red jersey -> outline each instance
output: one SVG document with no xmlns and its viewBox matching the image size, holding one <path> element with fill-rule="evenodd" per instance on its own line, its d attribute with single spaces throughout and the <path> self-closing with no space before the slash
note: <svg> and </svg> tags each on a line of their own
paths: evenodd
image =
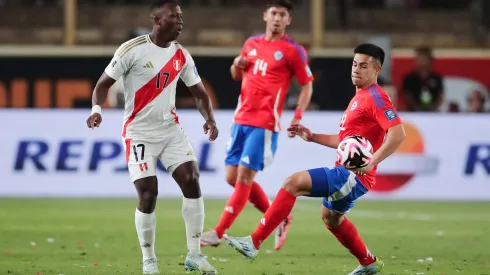
<svg viewBox="0 0 490 275">
<path fill-rule="evenodd" d="M 358 135 L 366 138 L 372 145 L 375 152 L 380 148 L 384 140 L 385 135 L 389 128 L 402 123 L 389 97 L 377 83 L 368 88 L 358 91 L 350 102 L 341 119 L 340 124 L 339 141 L 349 136 Z M 359 179 L 369 191 L 375 184 L 375 180 L 377 165 L 372 171 L 363 176 L 358 176 Z M 336 166 L 340 166 L 340 162 L 336 162 Z"/>
<path fill-rule="evenodd" d="M 292 76 L 295 75 L 300 85 L 304 85 L 313 80 L 313 77 L 308 65 L 306 50 L 300 45 L 292 39 L 285 35 L 280 40 L 274 41 L 269 41 L 265 40 L 265 35 L 260 35 L 249 38 L 245 43 L 240 54 L 246 57 L 249 63 L 244 71 L 240 96 L 234 119 L 234 123 L 262 128 L 274 131 L 280 131 L 280 119 L 282 112 L 283 106 L 289 87 Z"/>
</svg>

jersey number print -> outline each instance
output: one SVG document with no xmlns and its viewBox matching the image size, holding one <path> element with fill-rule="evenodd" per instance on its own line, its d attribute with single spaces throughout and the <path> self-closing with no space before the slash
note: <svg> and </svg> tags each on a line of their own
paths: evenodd
<svg viewBox="0 0 490 275">
<path fill-rule="evenodd" d="M 347 114 L 344 113 L 342 117 L 341 116 L 340 125 L 340 130 L 343 131 L 345 130 L 345 123 L 347 119 Z"/>
<path fill-rule="evenodd" d="M 163 89 L 167 86 L 168 78 L 169 80 L 170 73 L 166 72 L 162 72 L 157 75 L 156 88 L 158 89 L 162 88 Z M 161 83 L 162 81 L 163 83 L 163 84 Z M 163 80 L 162 78 L 163 75 Z"/>
<path fill-rule="evenodd" d="M 260 71 L 261 75 L 264 76 L 266 75 L 266 71 L 267 69 L 268 63 L 266 62 L 262 59 L 257 59 L 255 63 L 253 73 L 256 74 Z"/>
</svg>

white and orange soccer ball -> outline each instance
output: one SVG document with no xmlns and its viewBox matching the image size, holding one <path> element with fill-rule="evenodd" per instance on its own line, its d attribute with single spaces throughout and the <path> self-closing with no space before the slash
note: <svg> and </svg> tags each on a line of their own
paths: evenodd
<svg viewBox="0 0 490 275">
<path fill-rule="evenodd" d="M 339 144 L 337 151 L 337 161 L 347 169 L 356 169 L 361 168 L 367 166 L 371 162 L 373 154 L 373 148 L 370 142 L 365 138 L 361 136 L 349 136 L 342 140 Z"/>
</svg>

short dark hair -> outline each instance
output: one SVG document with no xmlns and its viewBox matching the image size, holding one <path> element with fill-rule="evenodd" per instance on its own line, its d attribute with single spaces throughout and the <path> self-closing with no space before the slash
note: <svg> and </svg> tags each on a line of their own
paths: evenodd
<svg viewBox="0 0 490 275">
<path fill-rule="evenodd" d="M 150 8 L 150 11 L 154 10 L 154 9 L 163 7 L 166 4 L 177 4 L 177 1 L 175 0 L 154 0 Z"/>
<path fill-rule="evenodd" d="M 269 2 L 267 5 L 267 9 L 271 8 L 272 7 L 283 7 L 287 9 L 289 13 L 290 12 L 291 12 L 293 8 L 293 5 L 291 1 L 289 0 L 269 0 Z"/>
<path fill-rule="evenodd" d="M 432 49 L 428 46 L 420 46 L 416 48 L 415 51 L 417 55 L 423 55 L 429 57 L 431 60 L 433 57 Z"/>
<path fill-rule="evenodd" d="M 385 57 L 385 53 L 383 49 L 380 47 L 376 45 L 368 43 L 366 43 L 360 45 L 354 49 L 354 53 L 357 54 L 364 54 L 374 58 L 374 59 L 379 61 L 382 67 Z"/>
</svg>

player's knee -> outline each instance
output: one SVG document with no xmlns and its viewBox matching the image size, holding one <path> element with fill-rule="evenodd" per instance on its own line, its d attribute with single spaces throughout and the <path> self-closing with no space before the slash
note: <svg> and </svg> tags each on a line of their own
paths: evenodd
<svg viewBox="0 0 490 275">
<path fill-rule="evenodd" d="M 232 175 L 228 174 L 226 176 L 226 182 L 233 187 L 235 186 L 235 183 L 237 179 L 236 174 Z"/>
<path fill-rule="evenodd" d="M 337 213 L 325 207 L 322 207 L 322 219 L 325 225 L 329 227 L 338 227 L 342 222 L 344 217 L 343 216 L 343 215 Z"/>
<path fill-rule="evenodd" d="M 289 177 L 285 179 L 285 180 L 282 187 L 284 189 L 290 193 L 297 196 L 301 188 L 300 183 L 295 175 L 293 175 Z"/>
<path fill-rule="evenodd" d="M 195 170 L 194 170 L 190 172 L 185 174 L 182 179 L 185 185 L 199 185 L 199 171 Z"/>
<path fill-rule="evenodd" d="M 138 209 L 144 213 L 152 213 L 154 210 L 156 203 L 158 194 L 158 190 L 147 190 L 143 192 L 142 192 L 139 197 L 140 197 Z"/>
<path fill-rule="evenodd" d="M 310 194 L 311 192 L 311 181 L 307 172 L 300 172 L 292 175 L 287 178 L 286 179 L 283 184 L 282 188 L 289 192 L 290 193 L 296 196 L 306 196 Z"/>
<path fill-rule="evenodd" d="M 236 181 L 238 181 L 238 182 L 251 185 L 253 183 L 254 179 L 255 176 L 257 172 L 256 171 L 246 167 L 240 165 L 238 169 L 238 171 Z"/>
</svg>

